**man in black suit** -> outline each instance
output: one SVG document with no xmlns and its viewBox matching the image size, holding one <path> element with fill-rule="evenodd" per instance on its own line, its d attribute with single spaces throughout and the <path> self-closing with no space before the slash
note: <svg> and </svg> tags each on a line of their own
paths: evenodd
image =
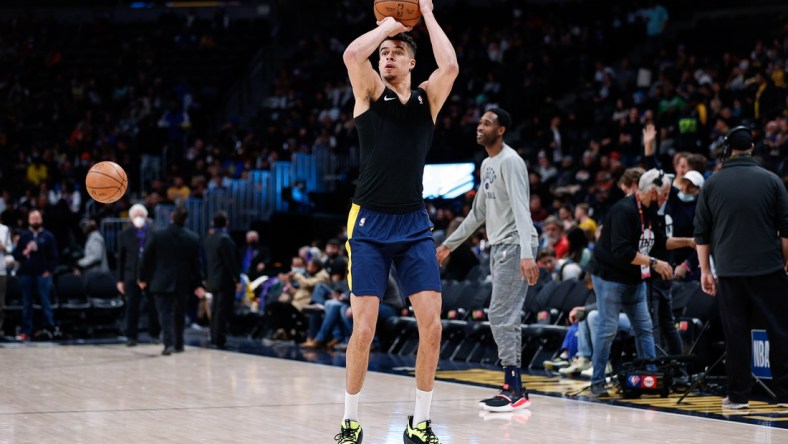
<svg viewBox="0 0 788 444">
<path fill-rule="evenodd" d="M 194 294 L 203 295 L 204 291 L 201 286 L 202 279 L 199 260 L 199 242 L 197 234 L 184 227 L 189 213 L 184 206 L 178 205 L 172 215 L 171 223 L 167 228 L 154 232 L 149 244 L 144 249 L 140 270 L 140 287 L 144 290 L 148 287 L 155 297 L 163 333 L 164 346 L 163 355 L 169 355 L 174 352 L 182 352 L 184 348 L 184 334 L 185 312 L 189 295 Z"/>
<path fill-rule="evenodd" d="M 225 334 L 228 322 L 233 314 L 235 294 L 241 288 L 240 277 L 240 269 L 235 254 L 236 248 L 235 244 L 227 232 L 227 215 L 222 211 L 218 211 L 213 218 L 214 232 L 208 236 L 205 243 L 207 270 L 206 282 L 207 290 L 211 292 L 213 296 L 211 308 L 211 316 L 210 329 L 212 345 L 221 348 L 225 346 L 226 340 Z"/>
<path fill-rule="evenodd" d="M 270 250 L 259 242 L 259 235 L 257 231 L 251 230 L 246 233 L 246 245 L 240 251 L 239 255 L 241 262 L 241 271 L 246 274 L 250 280 L 254 280 L 263 274 L 266 266 L 269 265 L 271 258 Z"/>
<path fill-rule="evenodd" d="M 145 248 L 149 243 L 153 230 L 147 220 L 148 210 L 142 204 L 135 204 L 128 210 L 132 225 L 120 233 L 118 241 L 119 252 L 118 261 L 118 277 L 117 288 L 120 293 L 126 296 L 127 301 L 126 333 L 128 346 L 137 346 L 140 305 L 144 294 L 149 321 L 148 333 L 153 343 L 158 343 L 161 330 L 154 298 L 150 292 L 143 292 L 138 283 L 140 262 Z"/>
</svg>

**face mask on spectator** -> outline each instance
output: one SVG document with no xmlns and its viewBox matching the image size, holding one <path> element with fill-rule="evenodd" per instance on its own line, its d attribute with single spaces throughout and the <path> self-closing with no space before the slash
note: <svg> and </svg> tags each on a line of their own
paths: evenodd
<svg viewBox="0 0 788 444">
<path fill-rule="evenodd" d="M 37 231 L 41 228 L 41 224 L 39 223 L 31 223 L 33 224 L 29 224 L 30 228 L 35 231 Z"/>
<path fill-rule="evenodd" d="M 143 227 L 144 226 L 146 221 L 144 217 L 138 216 L 133 218 L 132 219 L 132 223 L 135 227 L 139 229 Z"/>
<path fill-rule="evenodd" d="M 679 191 L 677 195 L 679 199 L 683 202 L 691 202 L 695 201 L 697 196 L 692 194 L 686 194 L 680 191 Z"/>
<path fill-rule="evenodd" d="M 306 272 L 306 268 L 300 267 L 292 267 L 291 270 L 292 273 L 297 274 L 305 274 Z"/>
</svg>

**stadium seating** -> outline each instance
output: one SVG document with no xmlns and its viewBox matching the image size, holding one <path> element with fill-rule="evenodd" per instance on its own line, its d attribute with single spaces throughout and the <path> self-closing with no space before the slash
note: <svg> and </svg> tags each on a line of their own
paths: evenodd
<svg viewBox="0 0 788 444">
<path fill-rule="evenodd" d="M 64 273 L 55 278 L 54 286 L 60 303 L 60 308 L 56 316 L 61 325 L 61 329 L 70 333 L 79 332 L 90 332 L 90 326 L 89 311 L 91 306 L 88 297 L 84 281 L 81 276 L 71 273 Z"/>
<path fill-rule="evenodd" d="M 85 277 L 85 285 L 87 298 L 90 303 L 89 317 L 94 330 L 103 331 L 101 330 L 120 331 L 120 326 L 119 322 L 123 314 L 125 304 L 123 298 L 117 293 L 115 276 L 108 272 L 90 272 Z"/>
<path fill-rule="evenodd" d="M 16 334 L 15 330 L 16 326 L 20 325 L 22 320 L 22 313 L 23 307 L 22 302 L 23 296 L 21 284 L 18 277 L 9 274 L 7 281 L 5 303 L 2 308 L 5 315 L 3 328 L 5 332 L 0 332 L 0 334 L 4 334 L 12 336 Z"/>
<path fill-rule="evenodd" d="M 720 329 L 719 318 L 718 299 L 703 292 L 698 281 L 679 284 L 672 288 L 673 300 L 680 305 L 686 300 L 686 304 L 677 318 L 678 330 L 683 342 L 684 354 L 690 354 L 695 356 L 694 365 L 699 366 L 695 369 L 701 369 L 716 359 L 718 353 L 714 352 L 712 345 L 715 341 L 721 339 L 718 334 Z"/>
<path fill-rule="evenodd" d="M 576 279 L 572 279 L 564 281 L 555 281 L 546 284 L 538 294 L 533 295 L 530 305 L 527 297 L 527 310 L 538 313 L 536 321 L 522 326 L 523 344 L 523 362 L 529 361 L 528 369 L 542 368 L 542 361 L 551 358 L 560 347 L 569 328 L 567 323 L 568 315 L 572 308 L 586 304 L 591 295 L 591 291 L 587 289 L 584 282 Z"/>
</svg>

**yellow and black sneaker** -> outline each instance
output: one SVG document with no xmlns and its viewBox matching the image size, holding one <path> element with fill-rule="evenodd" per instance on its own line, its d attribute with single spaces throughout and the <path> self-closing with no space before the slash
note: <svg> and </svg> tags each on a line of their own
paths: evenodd
<svg viewBox="0 0 788 444">
<path fill-rule="evenodd" d="M 406 429 L 403 435 L 403 442 L 406 444 L 441 444 L 438 438 L 431 429 L 431 421 L 427 420 L 420 423 L 413 427 L 412 424 L 413 417 L 409 415 Z"/>
<path fill-rule="evenodd" d="M 362 443 L 363 433 L 361 426 L 357 421 L 346 419 L 341 424 L 340 433 L 335 436 L 334 439 L 339 444 L 358 444 Z"/>
</svg>

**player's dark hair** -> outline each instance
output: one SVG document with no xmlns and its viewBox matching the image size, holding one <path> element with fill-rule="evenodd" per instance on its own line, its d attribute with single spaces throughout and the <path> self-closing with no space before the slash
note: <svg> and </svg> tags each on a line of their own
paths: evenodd
<svg viewBox="0 0 788 444">
<path fill-rule="evenodd" d="M 408 34 L 404 33 L 400 33 L 394 36 L 387 37 L 384 41 L 388 40 L 399 41 L 406 43 L 411 48 L 414 58 L 417 52 L 417 45 L 414 39 Z"/>
<path fill-rule="evenodd" d="M 500 108 L 493 107 L 487 111 L 494 113 L 497 117 L 499 126 L 503 127 L 509 130 L 512 124 L 512 118 L 508 112 Z"/>
</svg>

